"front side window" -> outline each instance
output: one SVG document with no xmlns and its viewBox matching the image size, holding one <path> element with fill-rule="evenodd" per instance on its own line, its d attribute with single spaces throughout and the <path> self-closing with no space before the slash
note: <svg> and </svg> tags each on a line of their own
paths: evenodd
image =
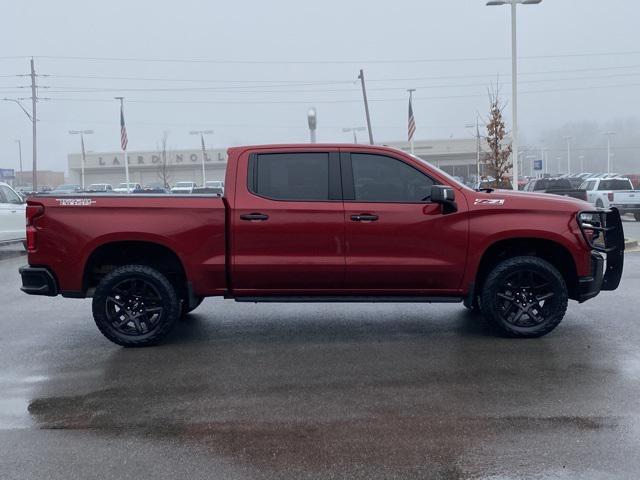
<svg viewBox="0 0 640 480">
<path fill-rule="evenodd" d="M 329 201 L 329 153 L 280 153 L 278 154 L 260 154 L 250 160 L 250 180 L 249 185 L 252 192 L 258 195 L 277 200 L 318 201 Z"/>
<path fill-rule="evenodd" d="M 426 201 L 430 198 L 431 188 L 435 182 L 431 179 L 416 169 L 401 161 L 393 158 L 381 155 L 351 153 L 351 159 L 353 172 L 355 201 L 374 202 L 391 202 L 412 203 Z"/>
</svg>

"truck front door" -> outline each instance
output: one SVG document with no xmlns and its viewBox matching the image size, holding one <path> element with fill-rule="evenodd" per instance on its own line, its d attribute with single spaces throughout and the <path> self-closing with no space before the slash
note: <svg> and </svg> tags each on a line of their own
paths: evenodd
<svg viewBox="0 0 640 480">
<path fill-rule="evenodd" d="M 236 296 L 256 294 L 265 295 L 298 295 L 306 293 L 333 293 L 343 286 L 345 267 L 344 244 L 344 210 L 341 198 L 339 154 L 337 149 L 320 150 L 311 148 L 298 151 L 259 151 L 239 157 L 234 205 L 231 215 L 232 270 L 231 287 Z"/>
<path fill-rule="evenodd" d="M 460 286 L 465 268 L 468 238 L 468 219 L 465 199 L 460 195 L 457 212 L 443 214 L 441 205 L 429 202 L 431 188 L 435 180 L 403 158 L 371 153 L 343 152 L 341 158 L 345 211 L 346 237 L 346 286 L 355 292 L 370 294 L 391 295 L 395 294 L 440 295 L 453 294 Z"/>
</svg>

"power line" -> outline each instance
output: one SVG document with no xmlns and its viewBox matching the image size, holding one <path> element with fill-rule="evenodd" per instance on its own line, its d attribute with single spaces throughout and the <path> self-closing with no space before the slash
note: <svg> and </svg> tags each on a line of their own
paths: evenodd
<svg viewBox="0 0 640 480">
<path fill-rule="evenodd" d="M 478 61 L 497 61 L 510 60 L 511 56 L 475 57 L 441 58 L 406 59 L 362 59 L 340 60 L 251 60 L 194 58 L 190 59 L 164 58 L 122 57 L 64 56 L 45 55 L 36 57 L 42 59 L 65 60 L 98 61 L 161 63 L 201 63 L 224 64 L 301 64 L 305 65 L 312 64 L 386 64 L 409 63 L 444 63 Z M 640 55 L 640 51 L 587 52 L 577 53 L 551 54 L 520 56 L 519 59 L 571 58 L 607 56 Z M 21 57 L 8 57 L 12 59 Z"/>
</svg>

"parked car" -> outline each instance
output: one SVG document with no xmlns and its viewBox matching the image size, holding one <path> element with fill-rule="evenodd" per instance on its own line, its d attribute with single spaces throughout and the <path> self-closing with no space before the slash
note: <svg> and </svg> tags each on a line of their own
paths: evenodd
<svg viewBox="0 0 640 480">
<path fill-rule="evenodd" d="M 80 186 L 76 184 L 65 184 L 57 186 L 55 189 L 47 192 L 40 192 L 43 193 L 47 193 L 60 195 L 61 194 L 73 194 L 81 192 L 82 190 Z"/>
<path fill-rule="evenodd" d="M 12 187 L 5 183 L 0 183 L 0 245 L 19 242 L 24 242 L 26 238 L 25 219 L 25 213 L 26 205 L 24 200 Z"/>
<path fill-rule="evenodd" d="M 206 181 L 205 183 L 205 187 L 211 189 L 212 189 L 211 193 L 216 193 L 222 195 L 224 192 L 224 181 Z"/>
<path fill-rule="evenodd" d="M 189 194 L 193 193 L 193 189 L 197 187 L 195 182 L 177 182 L 171 190 L 172 195 L 173 194 Z"/>
<path fill-rule="evenodd" d="M 154 182 L 146 185 L 140 189 L 136 189 L 133 193 L 165 194 L 169 191 L 167 189 L 162 182 Z"/>
<path fill-rule="evenodd" d="M 99 329 L 110 340 L 121 345 L 140 346 L 155 343 L 165 336 L 180 317 L 197 307 L 204 297 L 220 296 L 246 302 L 463 302 L 469 308 L 480 309 L 486 318 L 506 334 L 515 337 L 539 337 L 553 330 L 564 317 L 568 300 L 586 301 L 604 290 L 616 289 L 621 279 L 625 244 L 618 210 L 598 211 L 582 200 L 501 190 L 479 192 L 468 188 L 421 159 L 394 148 L 364 145 L 316 144 L 229 148 L 225 198 L 210 196 L 129 196 L 72 198 L 68 203 L 51 196 L 29 198 L 27 210 L 28 266 L 20 268 L 24 293 L 79 298 L 92 297 L 93 317 Z"/>
<path fill-rule="evenodd" d="M 138 183 L 128 183 L 128 185 L 125 181 L 125 183 L 121 183 L 115 188 L 113 190 L 114 193 L 131 193 L 135 190 L 141 189 L 141 185 Z"/>
<path fill-rule="evenodd" d="M 96 184 L 92 184 L 90 185 L 86 188 L 86 192 L 93 193 L 109 193 L 113 192 L 113 188 L 111 184 L 97 183 Z"/>
<path fill-rule="evenodd" d="M 590 179 L 584 182 L 580 188 L 586 191 L 587 197 L 589 202 L 600 208 L 615 208 L 619 211 L 621 215 L 628 213 L 633 214 L 636 220 L 640 222 L 640 190 L 634 190 L 630 180 L 621 176 L 616 178 L 608 178 Z"/>
<path fill-rule="evenodd" d="M 573 188 L 571 181 L 566 178 L 543 178 L 541 179 L 536 179 L 531 181 L 525 186 L 524 191 L 542 193 L 546 193 L 571 197 L 587 201 L 587 196 L 584 190 Z"/>
</svg>

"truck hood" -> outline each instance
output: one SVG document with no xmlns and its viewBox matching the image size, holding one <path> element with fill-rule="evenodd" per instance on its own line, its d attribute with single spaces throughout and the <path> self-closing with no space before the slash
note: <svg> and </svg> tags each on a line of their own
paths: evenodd
<svg viewBox="0 0 640 480">
<path fill-rule="evenodd" d="M 595 208 L 590 203 L 570 197 L 545 193 L 523 192 L 518 192 L 510 190 L 494 190 L 492 193 L 472 191 L 470 203 L 472 207 L 485 206 L 500 206 L 507 209 L 538 210 L 543 210 L 575 212 L 585 210 L 592 210 Z"/>
</svg>

